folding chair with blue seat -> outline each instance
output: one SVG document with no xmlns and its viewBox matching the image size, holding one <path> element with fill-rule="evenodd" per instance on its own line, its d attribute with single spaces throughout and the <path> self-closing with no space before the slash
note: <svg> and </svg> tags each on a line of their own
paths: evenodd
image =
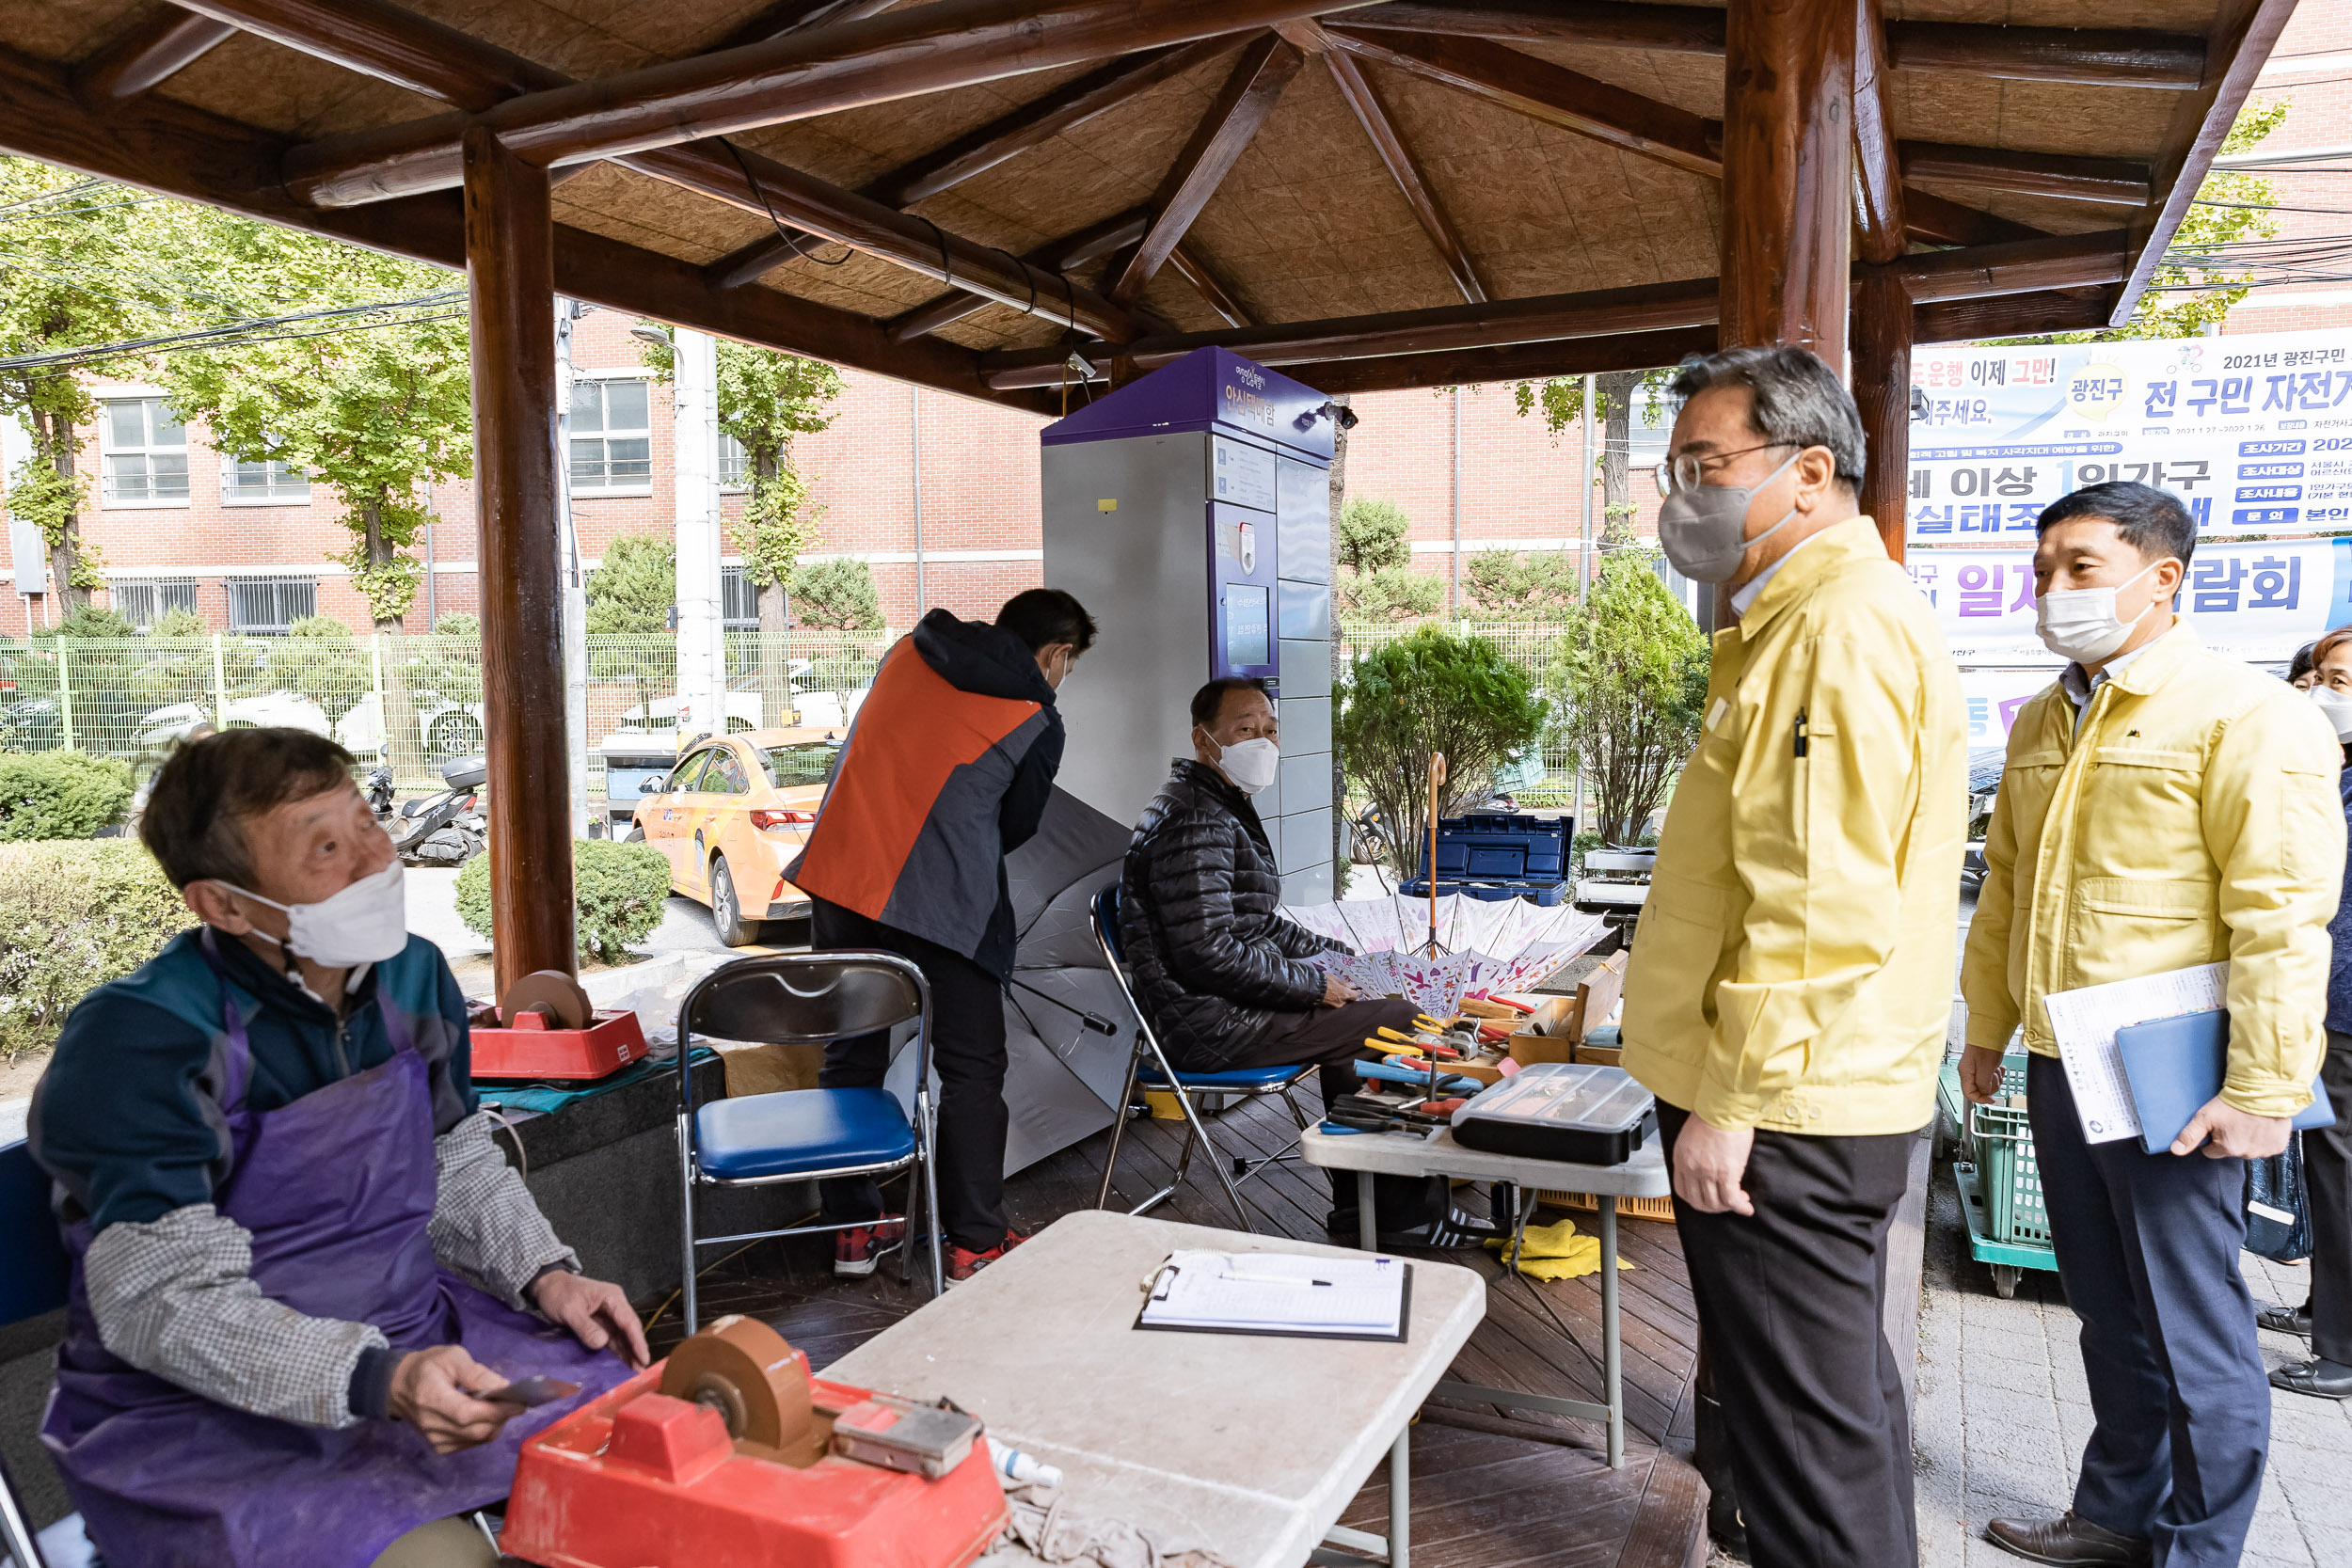
<svg viewBox="0 0 2352 1568">
<path fill-rule="evenodd" d="M 920 970 L 909 959 L 888 952 L 843 950 L 748 957 L 720 966 L 687 993 L 679 1014 L 680 1153 L 684 1215 L 684 1322 L 689 1334 L 697 1329 L 696 1248 L 776 1237 L 849 1229 L 870 1219 L 700 1238 L 695 1234 L 695 1191 L 700 1186 L 746 1187 L 909 1172 L 907 1248 L 919 1233 L 930 1236 L 931 1292 L 944 1287 L 934 1166 L 935 1121 L 929 1082 L 930 993 Z M 888 1088 L 811 1088 L 717 1100 L 696 1107 L 688 1062 L 693 1037 L 783 1044 L 824 1043 L 890 1029 L 912 1021 L 917 1025 L 913 1121 Z"/>
<path fill-rule="evenodd" d="M 1253 1161 L 1235 1156 L 1230 1164 L 1213 1140 L 1193 1095 L 1205 1093 L 1248 1099 L 1279 1094 L 1302 1132 L 1309 1123 L 1291 1091 L 1317 1067 L 1314 1063 L 1206 1072 L 1179 1072 L 1172 1068 L 1138 1003 L 1127 971 L 1120 931 L 1120 885 L 1116 880 L 1097 892 L 1090 906 L 1095 933 L 1107 964 L 1138 1024 L 1122 1095 L 1117 1104 L 1098 1195 L 1097 1209 L 1108 1208 L 1118 1153 L 1136 1086 L 1174 1095 L 1188 1132 L 1173 1180 L 1128 1212 L 1144 1214 L 1174 1195 L 1184 1181 L 1197 1145 L 1217 1174 L 1243 1230 L 1255 1230 L 1237 1181 L 1286 1157 L 1288 1149 Z"/>
</svg>

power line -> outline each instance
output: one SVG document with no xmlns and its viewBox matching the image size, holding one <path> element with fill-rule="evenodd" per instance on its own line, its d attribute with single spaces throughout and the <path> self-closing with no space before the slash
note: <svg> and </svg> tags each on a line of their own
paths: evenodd
<svg viewBox="0 0 2352 1568">
<path fill-rule="evenodd" d="M 0 358 L 0 371 L 51 368 L 135 355 L 199 350 L 244 341 L 263 341 L 328 335 L 334 331 L 364 330 L 432 320 L 456 319 L 465 312 L 446 310 L 428 316 L 404 316 L 374 322 L 352 323 L 350 318 L 459 304 L 465 297 L 465 290 L 450 290 L 405 299 L 334 307 L 218 325 L 184 332 L 55 351 L 51 353 Z M 256 336 L 262 329 L 326 322 L 340 323 L 325 331 L 296 331 Z"/>
</svg>

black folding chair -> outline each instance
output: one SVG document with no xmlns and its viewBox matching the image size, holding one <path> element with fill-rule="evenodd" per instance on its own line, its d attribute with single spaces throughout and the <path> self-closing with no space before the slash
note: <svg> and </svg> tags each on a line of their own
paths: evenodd
<svg viewBox="0 0 2352 1568">
<path fill-rule="evenodd" d="M 929 1080 L 930 997 L 921 971 L 904 957 L 881 951 L 819 951 L 743 958 L 722 965 L 689 991 L 679 1012 L 679 1144 L 683 1211 L 684 1322 L 690 1335 L 697 1329 L 696 1248 L 772 1237 L 845 1230 L 871 1221 L 814 1225 L 703 1238 L 695 1235 L 695 1191 L 702 1186 L 747 1187 L 796 1181 L 909 1172 L 907 1247 L 918 1233 L 930 1236 L 931 1292 L 944 1289 L 934 1162 L 935 1122 Z M 815 1088 L 715 1100 L 696 1107 L 689 1061 L 693 1035 L 766 1043 L 824 1043 L 892 1028 L 910 1020 L 918 1022 L 913 1121 L 887 1088 Z"/>
</svg>

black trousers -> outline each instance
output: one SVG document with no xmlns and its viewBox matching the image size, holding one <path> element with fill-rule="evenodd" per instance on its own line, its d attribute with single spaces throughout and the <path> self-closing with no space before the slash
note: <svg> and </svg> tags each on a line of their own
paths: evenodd
<svg viewBox="0 0 2352 1568">
<path fill-rule="evenodd" d="M 2331 1031 L 2321 1078 L 2336 1117 L 2334 1127 L 2302 1133 L 2312 1236 L 2311 1296 L 2308 1305 L 2313 1323 L 2312 1343 L 2315 1354 L 2342 1364 L 2352 1364 L 2352 1035 Z"/>
<path fill-rule="evenodd" d="M 1677 1229 L 1730 1442 L 1733 1473 L 1755 1568 L 1888 1568 L 1918 1560 L 1909 1419 L 1898 1361 L 1883 1329 L 1886 1232 L 1905 1188 L 1915 1135 L 1813 1136 L 1757 1132 L 1743 1181 L 1756 1213 L 1703 1213 L 1677 1200 Z M 1661 1102 L 1658 1108 L 1669 1163 L 1689 1113 Z"/>
<path fill-rule="evenodd" d="M 875 948 L 907 957 L 920 968 L 931 990 L 931 1062 L 942 1085 L 937 1116 L 936 1170 L 942 1223 L 951 1243 L 977 1252 L 1001 1245 L 1009 1227 L 1003 1200 L 1003 1170 L 1009 1118 L 1003 1092 L 1007 1065 L 1004 986 L 994 975 L 961 954 L 823 900 L 812 898 L 812 939 L 815 948 Z M 882 1086 L 889 1064 L 889 1035 L 880 1032 L 831 1042 L 818 1078 L 821 1088 Z M 828 1221 L 848 1222 L 878 1217 L 884 1212 L 879 1185 L 869 1177 L 820 1182 L 823 1214 Z"/>
</svg>

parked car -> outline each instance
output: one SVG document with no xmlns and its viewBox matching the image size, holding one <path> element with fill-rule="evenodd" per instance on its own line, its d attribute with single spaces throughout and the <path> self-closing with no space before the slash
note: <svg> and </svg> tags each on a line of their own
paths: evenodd
<svg viewBox="0 0 2352 1568">
<path fill-rule="evenodd" d="M 331 736 L 356 755 L 373 756 L 382 752 L 385 728 L 377 693 L 367 690 L 331 727 L 317 702 L 294 692 L 283 689 L 229 700 L 222 709 L 227 728 L 291 726 Z M 481 705 L 453 705 L 428 691 L 411 696 L 420 738 L 430 759 L 437 763 L 481 752 L 484 736 Z M 198 723 L 214 721 L 214 707 L 207 698 L 155 708 L 138 720 L 138 741 L 143 750 L 155 751 L 182 737 Z"/>
<path fill-rule="evenodd" d="M 863 689 L 850 692 L 845 702 L 841 695 L 828 689 L 811 689 L 796 681 L 794 688 L 795 711 L 786 717 L 797 728 L 838 728 L 846 726 L 853 718 L 865 695 Z M 675 697 L 662 697 L 623 711 L 613 734 L 667 735 L 677 727 L 678 702 Z M 726 698 L 727 727 L 730 734 L 743 734 L 764 728 L 766 717 L 762 696 L 756 689 L 730 689 Z"/>
<path fill-rule="evenodd" d="M 2006 748 L 1976 748 L 1968 752 L 1968 821 L 1961 882 L 1963 889 L 1980 889 L 1987 868 L 1984 857 L 1984 842 L 2005 765 Z"/>
<path fill-rule="evenodd" d="M 669 860 L 673 891 L 709 906 L 715 929 L 723 944 L 739 947 L 758 940 L 762 921 L 807 916 L 808 897 L 784 877 L 784 868 L 804 845 L 840 751 L 842 729 L 803 728 L 750 731 L 693 746 L 657 788 L 644 795 L 635 806 L 628 841 L 651 844 Z"/>
</svg>

